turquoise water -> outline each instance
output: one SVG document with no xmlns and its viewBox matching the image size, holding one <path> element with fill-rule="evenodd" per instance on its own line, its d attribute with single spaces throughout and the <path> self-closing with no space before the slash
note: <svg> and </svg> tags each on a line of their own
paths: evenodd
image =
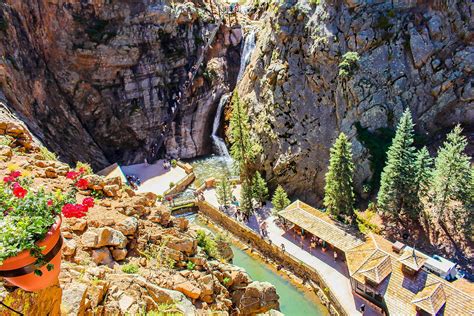
<svg viewBox="0 0 474 316">
<path fill-rule="evenodd" d="M 234 165 L 233 160 L 229 157 L 225 157 L 213 155 L 211 156 L 203 157 L 189 161 L 193 168 L 196 179 L 193 184 L 194 187 L 198 187 L 203 183 L 205 179 L 212 177 L 218 179 L 223 176 L 227 175 L 231 178 L 238 177 L 238 173 Z"/>
<path fill-rule="evenodd" d="M 269 282 L 275 286 L 280 297 L 280 311 L 286 315 L 291 316 L 309 316 L 328 315 L 327 310 L 322 306 L 318 305 L 300 290 L 271 270 L 262 263 L 252 257 L 240 249 L 232 245 L 232 248 L 234 255 L 233 264 L 243 268 L 246 270 L 253 280 Z"/>
<path fill-rule="evenodd" d="M 330 315 L 324 306 L 317 304 L 317 298 L 314 294 L 312 297 L 298 288 L 281 276 L 272 270 L 264 263 L 248 254 L 236 246 L 231 245 L 234 254 L 234 258 L 232 264 L 244 268 L 253 280 L 258 281 L 264 281 L 269 282 L 274 285 L 280 298 L 280 311 L 288 316 L 311 316 Z M 196 217 L 196 214 L 187 214 L 186 218 L 198 225 L 206 228 L 215 233 L 214 229 L 206 225 Z"/>
</svg>

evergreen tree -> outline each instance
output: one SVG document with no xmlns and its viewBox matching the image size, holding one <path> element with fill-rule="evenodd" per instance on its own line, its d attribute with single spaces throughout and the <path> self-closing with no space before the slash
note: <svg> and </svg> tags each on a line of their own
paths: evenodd
<svg viewBox="0 0 474 316">
<path fill-rule="evenodd" d="M 241 189 L 240 206 L 242 211 L 250 215 L 253 211 L 252 194 L 252 186 L 247 182 L 243 182 L 242 185 Z"/>
<path fill-rule="evenodd" d="M 418 208 L 418 199 L 415 188 L 415 183 L 414 174 L 416 157 L 415 154 L 415 147 L 413 146 L 414 136 L 412 117 L 408 108 L 402 116 L 398 125 L 396 133 L 391 145 L 388 150 L 387 155 L 387 161 L 381 176 L 381 184 L 378 196 L 378 208 L 384 212 L 389 214 L 396 215 L 403 213 L 416 217 Z"/>
<path fill-rule="evenodd" d="M 462 129 L 458 124 L 447 136 L 447 138 L 442 147 L 439 149 L 437 158 L 435 160 L 435 168 L 433 176 L 433 181 L 434 201 L 436 205 L 436 215 L 439 217 L 443 216 L 446 209 L 450 201 L 456 201 L 460 202 L 466 207 L 472 207 L 473 199 L 473 170 L 470 165 L 470 157 L 464 153 L 467 145 L 467 141 L 465 137 L 461 135 Z M 463 210 L 459 210 L 460 215 Z"/>
<path fill-rule="evenodd" d="M 278 212 L 284 209 L 291 203 L 286 192 L 281 185 L 278 185 L 278 186 L 272 198 L 272 202 L 274 210 Z"/>
<path fill-rule="evenodd" d="M 330 159 L 328 171 L 325 176 L 326 180 L 325 189 L 324 204 L 329 212 L 335 216 L 344 215 L 352 216 L 355 213 L 353 212 L 354 204 L 353 173 L 354 168 L 352 158 L 351 144 L 344 133 L 340 133 L 333 146 L 330 151 Z"/>
<path fill-rule="evenodd" d="M 225 205 L 225 206 L 229 205 L 232 197 L 232 191 L 230 183 L 228 176 L 222 176 L 217 184 L 216 189 L 216 190 L 218 201 L 221 205 Z"/>
<path fill-rule="evenodd" d="M 241 176 L 245 182 L 250 180 L 250 172 L 249 170 L 250 166 L 254 161 L 261 149 L 260 145 L 258 143 L 250 134 L 250 123 L 247 106 L 242 103 L 237 92 L 235 92 L 232 99 L 232 116 L 230 121 L 228 133 L 231 144 L 231 149 L 230 151 L 232 156 L 239 164 Z"/>
<path fill-rule="evenodd" d="M 262 177 L 260 173 L 258 171 L 254 174 L 252 187 L 253 193 L 253 197 L 258 201 L 263 204 L 268 198 L 268 190 L 267 185 L 265 181 Z"/>
<path fill-rule="evenodd" d="M 432 170 L 433 160 L 430 155 L 426 147 L 424 147 L 418 151 L 416 155 L 415 168 L 415 191 L 420 201 L 420 207 L 422 209 L 421 200 L 427 196 L 429 189 L 431 179 L 432 175 Z"/>
</svg>

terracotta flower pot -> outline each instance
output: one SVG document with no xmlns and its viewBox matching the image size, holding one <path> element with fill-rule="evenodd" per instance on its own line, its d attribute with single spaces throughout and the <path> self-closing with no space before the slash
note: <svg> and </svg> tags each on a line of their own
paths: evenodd
<svg viewBox="0 0 474 316">
<path fill-rule="evenodd" d="M 54 267 L 51 271 L 47 271 L 46 264 L 39 269 L 43 272 L 42 276 L 38 276 L 34 274 L 35 268 L 34 264 L 37 259 L 31 256 L 28 250 L 23 251 L 16 256 L 6 259 L 0 267 L 0 277 L 3 277 L 11 283 L 27 291 L 37 291 L 45 288 L 55 283 L 56 282 L 60 271 L 61 257 L 61 251 L 63 240 L 60 232 L 60 228 L 62 220 L 59 215 L 56 222 L 49 230 L 45 238 L 37 243 L 40 246 L 45 246 L 45 248 L 42 252 L 45 256 L 46 261 L 54 265 Z"/>
</svg>

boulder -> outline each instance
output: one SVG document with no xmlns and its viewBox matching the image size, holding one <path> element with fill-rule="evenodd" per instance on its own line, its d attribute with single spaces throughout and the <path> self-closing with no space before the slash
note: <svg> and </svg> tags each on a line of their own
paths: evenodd
<svg viewBox="0 0 474 316">
<path fill-rule="evenodd" d="M 9 146 L 5 145 L 0 145 L 0 156 L 8 158 L 11 158 L 13 154 L 12 150 Z"/>
<path fill-rule="evenodd" d="M 87 292 L 87 284 L 77 282 L 67 283 L 67 284 L 63 285 L 63 292 L 61 306 L 61 311 L 66 315 L 83 315 L 85 311 L 85 304 Z"/>
<path fill-rule="evenodd" d="M 95 231 L 89 230 L 88 229 L 81 237 L 81 241 L 83 246 L 87 248 L 92 248 L 97 247 L 98 241 L 98 235 Z"/>
<path fill-rule="evenodd" d="M 118 261 L 124 260 L 126 258 L 128 251 L 125 249 L 115 249 L 113 250 L 112 251 L 112 255 L 115 260 Z"/>
<path fill-rule="evenodd" d="M 129 308 L 135 303 L 135 299 L 132 297 L 124 294 L 124 295 L 121 296 L 118 302 L 119 303 L 120 311 L 124 314 L 126 314 Z"/>
<path fill-rule="evenodd" d="M 120 248 L 124 248 L 127 244 L 128 240 L 126 236 L 121 232 L 117 230 L 113 229 L 109 227 L 105 227 L 98 230 L 98 240 L 96 245 L 94 246 L 98 248 L 105 246 L 114 246 Z"/>
<path fill-rule="evenodd" d="M 125 235 L 129 236 L 130 235 L 134 235 L 137 230 L 138 226 L 138 219 L 134 217 L 129 217 L 127 218 L 116 225 L 116 228 Z"/>
<path fill-rule="evenodd" d="M 71 256 L 75 254 L 77 246 L 77 244 L 75 240 L 71 239 L 64 239 L 62 251 L 63 255 L 67 256 Z"/>
<path fill-rule="evenodd" d="M 241 313 L 245 315 L 250 315 L 264 313 L 272 309 L 279 309 L 279 303 L 278 301 L 279 297 L 274 286 L 267 282 L 259 282 L 255 281 L 248 285 L 240 298 L 240 301 L 234 302 L 238 307 Z"/>
<path fill-rule="evenodd" d="M 74 231 L 82 232 L 86 229 L 87 225 L 87 221 L 85 219 L 75 218 L 71 218 L 67 220 L 68 223 L 70 228 Z"/>
<path fill-rule="evenodd" d="M 103 189 L 105 195 L 109 197 L 116 197 L 121 196 L 120 186 L 118 185 L 114 184 L 112 185 L 105 185 Z"/>
<path fill-rule="evenodd" d="M 188 238 L 173 238 L 167 243 L 167 247 L 176 250 L 186 253 L 188 255 L 193 255 L 196 251 L 197 247 L 197 243 L 194 239 Z"/>
<path fill-rule="evenodd" d="M 113 263 L 113 259 L 109 249 L 105 247 L 98 249 L 94 249 L 92 252 L 92 258 L 94 262 L 98 265 L 109 265 Z"/>
<path fill-rule="evenodd" d="M 189 281 L 186 281 L 175 284 L 174 289 L 182 293 L 188 297 L 193 299 L 197 299 L 201 296 L 202 292 L 200 288 Z"/>
</svg>

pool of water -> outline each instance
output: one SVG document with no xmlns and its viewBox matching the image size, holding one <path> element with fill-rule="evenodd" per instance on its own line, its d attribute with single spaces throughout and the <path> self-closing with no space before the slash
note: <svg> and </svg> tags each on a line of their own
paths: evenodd
<svg viewBox="0 0 474 316">
<path fill-rule="evenodd" d="M 238 177 L 238 171 L 235 167 L 232 158 L 221 156 L 214 155 L 195 159 L 188 161 L 193 166 L 194 172 L 196 179 L 193 184 L 194 187 L 198 187 L 203 184 L 205 179 L 212 177 L 218 179 L 224 175 L 228 174 L 230 178 L 234 178 Z"/>
<path fill-rule="evenodd" d="M 329 315 L 328 310 L 317 302 L 317 298 L 315 294 L 306 293 L 275 272 L 266 264 L 248 254 L 236 246 L 232 245 L 232 249 L 234 253 L 234 258 L 232 263 L 237 266 L 244 268 L 253 280 L 269 282 L 274 285 L 280 298 L 280 311 L 286 315 L 291 316 L 312 316 Z M 195 214 L 190 214 L 187 218 L 195 223 L 212 231 L 214 230 L 197 219 Z"/>
</svg>

